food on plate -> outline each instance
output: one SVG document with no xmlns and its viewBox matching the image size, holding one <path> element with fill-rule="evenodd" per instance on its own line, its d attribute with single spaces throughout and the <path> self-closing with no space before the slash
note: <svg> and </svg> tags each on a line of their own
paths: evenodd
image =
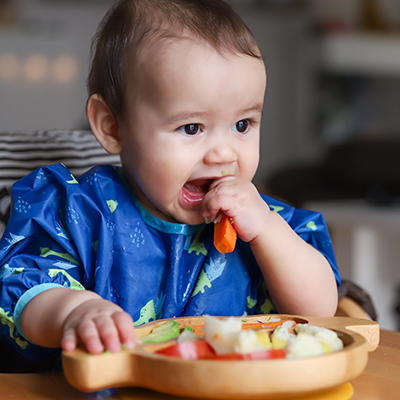
<svg viewBox="0 0 400 400">
<path fill-rule="evenodd" d="M 271 338 L 272 346 L 273 349 L 281 349 L 285 348 L 291 338 L 295 337 L 295 334 L 289 332 L 289 328 L 288 324 L 283 323 L 283 324 L 277 327 L 272 334 Z"/>
<path fill-rule="evenodd" d="M 258 352 L 248 353 L 243 354 L 237 353 L 224 354 L 220 355 L 216 354 L 211 358 L 218 361 L 230 360 L 232 361 L 237 360 L 261 360 L 278 359 L 282 359 L 286 357 L 284 350 L 274 350 L 270 349 L 272 350 L 256 351 Z M 210 358 L 209 356 L 205 358 Z"/>
<path fill-rule="evenodd" d="M 343 342 L 339 339 L 337 335 L 334 331 L 321 327 L 311 325 L 303 324 L 298 324 L 295 330 L 299 333 L 304 332 L 311 334 L 316 337 L 319 341 L 329 347 L 333 351 L 337 351 L 343 349 Z"/>
<path fill-rule="evenodd" d="M 315 356 L 341 350 L 343 346 L 343 342 L 334 331 L 321 327 L 298 323 L 292 320 L 285 320 L 270 318 L 264 321 L 259 319 L 257 324 L 251 321 L 248 325 L 257 327 L 253 329 L 243 329 L 247 327 L 240 318 L 220 318 L 205 315 L 202 335 L 195 333 L 190 325 L 185 327 L 179 335 L 179 323 L 177 335 L 176 325 L 171 323 L 173 319 L 163 325 L 154 329 L 152 333 L 142 338 L 143 343 L 161 343 L 159 328 L 164 327 L 163 334 L 167 340 L 177 336 L 176 343 L 157 350 L 155 353 L 187 359 L 244 360 L 261 360 L 283 358 L 295 358 Z M 173 333 L 168 333 L 167 330 L 173 330 Z M 279 327 L 273 326 L 280 323 Z M 152 337 L 151 342 L 148 337 Z"/>
<path fill-rule="evenodd" d="M 180 335 L 179 323 L 173 320 L 170 320 L 163 324 L 154 328 L 151 333 L 141 338 L 142 343 L 146 344 L 151 343 L 157 343 L 165 341 L 176 338 Z"/>
<path fill-rule="evenodd" d="M 287 358 L 298 358 L 311 356 L 315 356 L 324 354 L 323 348 L 321 344 L 316 337 L 308 333 L 302 332 L 295 336 L 295 339 L 289 340 L 285 348 L 287 353 Z"/>
<path fill-rule="evenodd" d="M 231 219 L 222 213 L 219 217 L 219 220 L 215 223 L 214 228 L 214 245 L 219 252 L 223 254 L 226 253 L 231 253 L 235 249 L 237 237 L 237 233 L 234 227 L 233 227 Z"/>
<path fill-rule="evenodd" d="M 295 329 L 297 333 L 296 342 L 293 340 L 289 340 L 288 347 L 289 345 L 289 354 L 298 357 L 311 355 L 311 353 L 314 355 L 329 353 L 343 349 L 343 343 L 334 331 L 321 327 L 304 324 L 298 324 Z"/>
<path fill-rule="evenodd" d="M 242 325 L 242 329 L 246 330 L 248 329 L 269 328 L 275 328 L 284 324 L 288 325 L 289 327 L 293 327 L 296 325 L 296 321 L 290 320 L 283 320 L 279 318 L 270 317 L 266 320 L 262 320 L 260 319 L 254 322 L 250 321 L 249 323 L 247 319 L 242 319 L 242 321 L 246 324 Z"/>
<path fill-rule="evenodd" d="M 258 332 L 254 330 L 242 330 L 242 322 L 240 319 L 230 318 L 223 320 L 206 315 L 204 318 L 205 323 L 203 328 L 204 338 L 213 348 L 217 354 L 223 354 L 236 353 L 243 354 L 266 350 L 271 348 L 271 345 L 268 333 Z"/>
<path fill-rule="evenodd" d="M 190 341 L 195 341 L 199 339 L 199 336 L 196 334 L 191 330 L 186 330 L 184 329 L 177 339 L 178 343 Z"/>
<path fill-rule="evenodd" d="M 294 331 L 298 334 L 290 333 L 287 325 L 283 324 L 283 325 L 275 329 L 272 335 L 272 345 L 274 349 L 278 349 L 282 348 L 286 350 L 287 356 L 289 358 L 305 357 L 319 355 L 341 350 L 343 347 L 343 343 L 334 331 L 321 327 L 305 324 L 297 324 Z"/>
<path fill-rule="evenodd" d="M 158 354 L 192 360 L 206 358 L 215 355 L 213 348 L 204 340 L 195 340 L 191 341 L 184 341 L 164 348 L 155 352 Z"/>
<path fill-rule="evenodd" d="M 197 340 L 191 341 L 180 342 L 162 349 L 155 351 L 158 354 L 190 360 L 204 359 L 221 360 L 219 361 L 228 360 L 261 360 L 285 358 L 285 352 L 282 350 L 266 350 L 243 354 L 237 353 L 221 354 L 217 354 L 207 341 L 203 340 Z"/>
</svg>

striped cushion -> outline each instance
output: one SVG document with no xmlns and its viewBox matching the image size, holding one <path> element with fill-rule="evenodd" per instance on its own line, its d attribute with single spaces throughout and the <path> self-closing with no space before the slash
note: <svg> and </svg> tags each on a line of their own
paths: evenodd
<svg viewBox="0 0 400 400">
<path fill-rule="evenodd" d="M 43 130 L 32 132 L 12 132 L 0 133 L 0 237 L 1 237 L 9 217 L 11 194 L 11 187 L 14 182 L 41 166 L 49 165 L 61 162 L 69 168 L 74 175 L 78 176 L 94 165 L 111 164 L 120 164 L 119 156 L 108 154 L 97 141 L 91 131 L 65 130 Z"/>
</svg>

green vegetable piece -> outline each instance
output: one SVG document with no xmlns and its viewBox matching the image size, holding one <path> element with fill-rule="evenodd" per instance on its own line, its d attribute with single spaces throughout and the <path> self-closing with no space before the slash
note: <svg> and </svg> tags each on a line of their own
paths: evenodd
<svg viewBox="0 0 400 400">
<path fill-rule="evenodd" d="M 152 332 L 145 336 L 140 339 L 145 344 L 152 343 L 156 343 L 166 341 L 175 338 L 179 336 L 179 323 L 173 320 L 170 320 L 164 324 L 154 328 Z"/>
<path fill-rule="evenodd" d="M 181 332 L 189 331 L 193 332 L 194 330 L 192 326 L 188 325 L 183 329 L 183 331 Z"/>
</svg>

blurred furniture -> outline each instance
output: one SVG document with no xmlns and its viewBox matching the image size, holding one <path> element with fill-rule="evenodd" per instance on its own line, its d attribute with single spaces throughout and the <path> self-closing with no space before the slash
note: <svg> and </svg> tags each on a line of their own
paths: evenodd
<svg viewBox="0 0 400 400">
<path fill-rule="evenodd" d="M 378 77 L 398 77 L 400 74 L 400 35 L 385 35 L 373 33 L 363 33 L 352 32 L 345 34 L 327 35 L 322 38 L 322 67 L 324 71 L 334 74 L 349 74 L 361 76 Z"/>
<path fill-rule="evenodd" d="M 323 214 L 332 236 L 335 253 L 341 274 L 345 278 L 357 283 L 367 290 L 375 301 L 381 327 L 385 329 L 397 329 L 399 316 L 395 311 L 397 291 L 400 279 L 399 261 L 400 257 L 400 204 L 381 207 L 375 206 L 365 200 L 340 200 L 336 201 L 315 201 L 306 203 L 304 207 L 318 211 Z"/>
<path fill-rule="evenodd" d="M 119 156 L 108 154 L 97 141 L 91 131 L 71 130 L 43 130 L 39 131 L 9 132 L 0 133 L 0 239 L 10 214 L 11 186 L 16 181 L 39 167 L 62 162 L 74 175 L 78 176 L 94 165 L 107 164 L 120 164 Z"/>
<path fill-rule="evenodd" d="M 368 319 L 372 320 L 372 319 L 368 313 L 355 301 L 347 297 L 345 297 L 339 301 L 337 312 L 336 312 L 335 316 L 342 316 L 346 317 L 350 316 L 356 318 L 364 319 Z"/>
<path fill-rule="evenodd" d="M 350 280 L 342 279 L 342 283 L 339 292 L 339 302 L 335 316 L 341 316 L 374 320 L 377 321 L 377 313 L 371 297 L 365 290 Z"/>
<path fill-rule="evenodd" d="M 267 192 L 297 206 L 321 212 L 324 216 L 331 235 L 340 272 L 342 277 L 358 284 L 368 291 L 375 302 L 381 326 L 386 329 L 396 329 L 398 317 L 394 310 L 396 290 L 400 280 L 398 269 L 400 254 L 399 248 L 400 238 L 400 139 L 399 138 L 350 140 L 330 147 L 321 161 L 307 164 L 292 165 L 277 172 L 266 182 Z"/>
<path fill-rule="evenodd" d="M 268 178 L 265 185 L 269 194 L 281 198 L 298 207 L 302 207 L 306 203 L 314 201 L 324 201 L 358 199 L 362 199 L 374 205 L 388 205 L 400 203 L 400 170 L 399 166 L 400 152 L 400 138 L 388 138 L 384 139 L 354 139 L 345 141 L 329 147 L 321 160 L 317 162 L 292 164 L 277 171 Z"/>
</svg>

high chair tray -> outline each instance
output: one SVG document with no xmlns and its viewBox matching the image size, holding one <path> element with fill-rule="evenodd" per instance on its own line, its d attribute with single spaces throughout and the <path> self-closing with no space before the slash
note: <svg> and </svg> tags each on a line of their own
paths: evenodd
<svg viewBox="0 0 400 400">
<path fill-rule="evenodd" d="M 322 318 L 287 315 L 257 315 L 247 317 L 243 325 L 256 323 L 269 317 L 277 317 L 294 320 L 298 323 L 305 323 L 331 329 L 337 332 L 344 345 L 343 350 L 318 356 L 302 358 L 291 358 L 264 360 L 187 360 L 153 353 L 166 344 L 141 344 L 130 350 L 124 350 L 118 353 L 104 353 L 100 355 L 92 355 L 81 349 L 62 354 L 64 373 L 71 385 L 85 392 L 91 392 L 106 388 L 129 386 L 142 387 L 174 395 L 191 397 L 215 399 L 265 399 L 323 390 L 345 383 L 359 376 L 367 365 L 369 351 L 375 350 L 379 342 L 379 324 L 373 321 L 343 317 Z M 182 317 L 173 319 L 178 322 L 181 328 L 190 325 L 196 329 L 200 328 L 204 323 L 204 317 Z M 139 327 L 135 331 L 138 338 L 142 337 L 169 320 L 157 320 Z"/>
</svg>

